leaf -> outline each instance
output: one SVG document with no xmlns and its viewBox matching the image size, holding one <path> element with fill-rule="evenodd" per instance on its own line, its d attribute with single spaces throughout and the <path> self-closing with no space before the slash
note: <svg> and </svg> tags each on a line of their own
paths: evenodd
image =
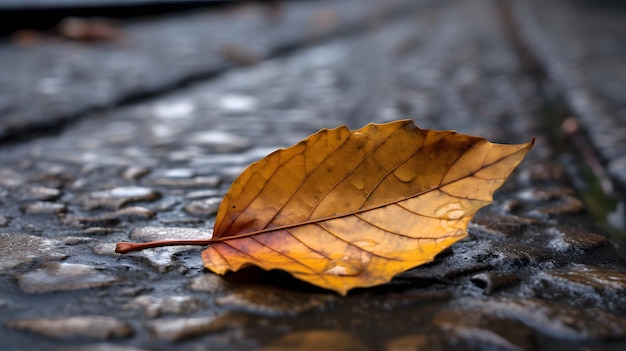
<svg viewBox="0 0 626 351">
<path fill-rule="evenodd" d="M 266 270 L 277 269 L 283 270 L 304 281 L 345 295 L 351 288 L 373 286 L 387 282 L 398 273 L 431 261 L 437 253 L 466 236 L 466 226 L 477 210 L 492 202 L 492 193 L 500 187 L 530 149 L 535 141 L 517 145 L 495 145 L 482 138 L 458 134 L 453 131 L 434 131 L 418 129 L 409 119 L 385 124 L 370 124 L 353 132 L 344 127 L 321 130 L 291 147 L 278 150 L 248 167 L 234 182 L 221 203 L 209 247 L 202 252 L 202 259 L 207 268 L 219 275 L 254 264 Z"/>
</svg>

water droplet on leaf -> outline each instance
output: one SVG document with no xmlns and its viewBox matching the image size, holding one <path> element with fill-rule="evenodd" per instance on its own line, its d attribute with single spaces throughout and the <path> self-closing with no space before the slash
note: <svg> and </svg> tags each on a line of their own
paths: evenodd
<svg viewBox="0 0 626 351">
<path fill-rule="evenodd" d="M 362 177 L 359 177 L 352 179 L 351 182 L 357 189 L 362 190 L 364 189 L 364 180 Z"/>
<path fill-rule="evenodd" d="M 417 173 L 414 168 L 412 168 L 410 164 L 406 163 L 404 163 L 396 169 L 393 173 L 397 178 L 399 180 L 406 183 L 413 181 L 417 176 Z"/>
<path fill-rule="evenodd" d="M 339 259 L 336 259 L 329 261 L 323 274 L 335 275 L 340 276 L 355 276 L 361 273 L 363 268 L 361 262 L 358 262 L 355 260 Z"/>
<path fill-rule="evenodd" d="M 463 217 L 466 213 L 466 212 L 462 207 L 460 203 L 449 203 L 440 207 L 435 211 L 435 215 L 441 218 L 453 220 L 459 219 Z"/>
<path fill-rule="evenodd" d="M 362 239 L 364 240 L 359 240 L 354 242 L 353 244 L 363 249 L 371 249 L 379 245 L 379 242 L 369 239 Z"/>
</svg>

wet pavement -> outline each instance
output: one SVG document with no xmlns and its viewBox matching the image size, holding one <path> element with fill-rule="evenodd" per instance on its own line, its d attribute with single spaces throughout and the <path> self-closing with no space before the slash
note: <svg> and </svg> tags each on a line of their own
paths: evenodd
<svg viewBox="0 0 626 351">
<path fill-rule="evenodd" d="M 586 2 L 523 3 L 442 1 L 356 1 L 297 1 L 278 8 L 256 5 L 120 22 L 120 37 L 86 41 L 40 32 L 32 40 L 15 35 L 0 45 L 0 180 L 0 337 L 9 350 L 301 350 L 318 349 L 349 350 L 622 350 L 626 345 L 626 271 L 623 231 L 623 174 L 620 169 L 624 137 L 622 74 L 626 66 L 617 59 L 626 30 L 608 20 L 626 13 L 613 10 L 603 23 L 603 9 Z M 345 298 L 294 280 L 284 273 L 252 269 L 222 277 L 203 270 L 199 247 L 164 247 L 120 256 L 114 252 L 115 242 L 210 237 L 218 204 L 233 179 L 249 164 L 277 148 L 290 145 L 318 130 L 344 124 L 350 127 L 411 117 L 420 128 L 451 129 L 505 143 L 525 142 L 536 136 L 536 146 L 488 207 L 480 211 L 469 226 L 469 236 L 439 255 L 434 262 L 398 275 L 392 282 L 376 288 L 354 290 Z M 612 208 L 584 191 L 597 182 L 609 182 Z M 570 26 L 588 20 L 590 30 L 562 39 Z M 562 120 L 577 123 L 579 133 L 559 134 Z M 595 35 L 608 40 L 606 52 L 597 53 Z M 557 50 L 559 44 L 580 54 Z M 588 106 L 603 106 L 592 114 Z"/>
</svg>

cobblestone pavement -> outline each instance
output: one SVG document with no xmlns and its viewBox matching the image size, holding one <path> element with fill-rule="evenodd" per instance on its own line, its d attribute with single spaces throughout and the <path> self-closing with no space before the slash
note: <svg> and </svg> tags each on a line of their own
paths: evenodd
<svg viewBox="0 0 626 351">
<path fill-rule="evenodd" d="M 565 116 L 546 111 L 557 105 L 575 113 L 604 164 L 620 189 L 619 154 L 606 151 L 619 146 L 619 138 L 600 146 L 593 122 L 578 111 L 575 94 L 599 93 L 593 97 L 619 112 L 618 73 L 595 85 L 582 80 L 583 92 L 557 82 L 573 68 L 552 68 L 564 59 L 539 49 L 582 13 L 560 1 L 548 6 L 565 8 L 564 21 L 553 24 L 538 2 L 508 7 L 492 1 L 395 1 L 362 6 L 360 1 L 296 1 L 270 13 L 265 7 L 245 6 L 228 12 L 237 22 L 203 12 L 121 24 L 123 39 L 101 42 L 76 42 L 41 34 L 26 48 L 17 38 L 0 46 L 0 133 L 5 141 L 0 148 L 0 339 L 8 350 L 419 350 L 622 350 L 626 345 L 626 270 L 618 231 L 607 231 L 591 216 L 593 203 L 581 201 L 580 188 L 591 186 L 577 160 L 577 150 L 568 147 L 547 128 Z M 346 124 L 350 127 L 410 117 L 422 128 L 451 129 L 505 143 L 524 142 L 535 136 L 538 142 L 526 161 L 496 195 L 494 203 L 477 214 L 469 228 L 470 236 L 439 255 L 433 263 L 399 274 L 391 283 L 371 289 L 357 289 L 344 298 L 293 280 L 284 273 L 250 270 L 222 277 L 203 270 L 199 247 L 165 247 L 124 255 L 114 253 L 115 242 L 209 237 L 218 205 L 229 184 L 247 165 L 279 147 L 289 146 L 318 129 Z M 547 95 L 520 52 L 525 47 L 555 82 L 553 95 Z M 618 137 L 624 119 L 605 111 L 600 118 L 616 125 L 606 133 Z M 51 127 L 48 133 L 23 137 L 22 134 Z M 219 39 L 220 45 L 206 47 L 197 43 Z"/>
</svg>

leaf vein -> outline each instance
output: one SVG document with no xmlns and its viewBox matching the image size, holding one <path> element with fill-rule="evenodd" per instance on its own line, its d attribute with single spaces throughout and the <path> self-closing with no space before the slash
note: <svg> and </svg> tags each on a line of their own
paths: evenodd
<svg viewBox="0 0 626 351">
<path fill-rule="evenodd" d="M 329 151 L 322 161 L 309 172 L 306 173 L 298 185 L 289 197 L 280 207 L 273 216 L 267 223 L 270 224 L 289 202 L 299 191 L 306 180 L 309 179 L 312 173 L 323 165 L 324 165 L 328 158 L 335 152 L 340 149 L 348 142 L 350 138 L 346 137 L 344 141 L 337 148 L 331 152 Z M 280 167 L 284 167 L 284 164 L 280 166 Z"/>
<path fill-rule="evenodd" d="M 321 223 L 316 223 L 318 226 L 328 233 L 341 241 L 342 241 L 353 247 L 357 248 L 357 249 L 368 253 L 374 256 L 385 259 L 395 261 L 399 261 L 399 259 L 388 257 L 366 250 L 349 241 L 342 238 L 328 229 L 321 225 Z"/>
<path fill-rule="evenodd" d="M 365 204 L 374 192 L 387 177 L 402 165 L 404 164 L 410 159 L 423 149 L 425 138 L 422 139 L 422 144 L 410 155 L 402 160 L 390 170 L 384 175 L 386 176 L 381 177 L 375 186 L 371 189 L 370 190 L 365 198 L 359 207 L 360 208 Z"/>
<path fill-rule="evenodd" d="M 328 189 L 324 195 L 320 197 L 317 201 L 315 205 L 311 210 L 309 217 L 317 208 L 323 199 L 327 197 L 329 193 L 333 190 L 355 171 L 369 156 L 388 140 L 390 139 L 392 135 L 401 128 L 397 128 L 393 133 L 391 133 L 385 138 L 371 148 L 366 155 L 364 155 L 358 163 L 353 167 L 336 182 L 333 186 Z"/>
<path fill-rule="evenodd" d="M 286 254 L 259 240 L 255 237 L 252 237 L 253 240 L 265 247 L 287 258 L 305 268 L 317 274 L 320 274 L 310 267 L 306 265 L 300 261 Z"/>
</svg>

